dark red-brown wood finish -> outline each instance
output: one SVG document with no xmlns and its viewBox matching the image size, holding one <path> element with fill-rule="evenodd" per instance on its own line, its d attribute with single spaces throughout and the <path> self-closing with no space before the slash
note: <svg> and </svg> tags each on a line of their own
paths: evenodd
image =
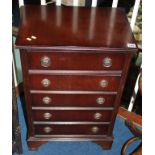
<svg viewBox="0 0 155 155">
<path fill-rule="evenodd" d="M 29 59 L 29 68 L 35 70 L 33 69 L 48 70 L 109 70 L 109 68 L 103 66 L 103 59 L 107 57 L 112 59 L 113 60 L 113 64 L 110 68 L 110 70 L 122 70 L 125 58 L 125 54 L 114 54 L 96 53 L 89 53 L 89 51 L 86 53 L 78 51 L 71 52 L 61 52 L 47 51 L 49 52 L 41 51 L 34 51 L 28 53 Z M 41 58 L 47 55 L 51 60 L 51 64 L 47 67 L 43 67 L 40 62 Z"/>
<path fill-rule="evenodd" d="M 55 48 L 64 50 L 63 46 L 68 47 L 73 50 L 75 50 L 74 47 L 75 45 L 79 51 L 83 47 L 93 48 L 99 47 L 103 48 L 122 49 L 120 50 L 126 49 L 130 51 L 135 49 L 135 47 L 128 47 L 128 44 L 135 44 L 131 29 L 126 16 L 124 10 L 119 8 L 94 8 L 74 7 L 70 8 L 61 6 L 62 7 L 40 6 L 25 6 L 21 8 L 22 13 L 22 17 L 16 44 L 19 47 L 26 48 L 41 48 L 45 50 L 47 48 L 51 48 L 56 47 Z M 35 36 L 37 38 L 31 38 L 31 36 Z"/>
<path fill-rule="evenodd" d="M 106 94 L 102 93 L 96 94 L 46 94 L 48 93 L 44 94 L 38 93 L 40 94 L 34 93 L 36 94 L 31 94 L 31 96 L 32 106 L 37 107 L 37 106 L 44 107 L 113 107 L 116 95 L 117 94 Z M 48 103 L 44 103 L 43 100 L 45 97 L 49 97 L 50 98 L 50 102 Z M 98 100 L 102 98 L 104 101 L 104 103 L 98 103 Z"/>
<path fill-rule="evenodd" d="M 107 133 L 108 125 L 35 125 L 35 133 L 39 135 L 39 134 L 42 135 L 49 135 L 49 136 L 54 134 L 55 135 L 67 134 L 68 135 L 96 135 L 96 134 L 99 135 L 106 135 Z M 51 130 L 49 133 L 47 133 L 43 130 L 48 127 L 52 129 Z M 97 133 L 93 132 L 93 128 L 94 128 L 97 127 L 98 129 Z"/>
<path fill-rule="evenodd" d="M 81 122 L 87 121 L 104 122 L 109 122 L 111 117 L 110 117 L 112 113 L 112 110 L 49 110 L 45 109 L 47 110 L 33 110 L 32 115 L 34 121 L 61 121 L 59 122 L 65 121 L 65 122 L 69 121 L 74 122 L 78 121 Z M 47 113 L 47 118 L 46 116 Z"/>
<path fill-rule="evenodd" d="M 89 8 L 46 6 L 25 6 L 21 8 L 22 16 L 18 36 L 16 42 L 16 47 L 20 49 L 22 67 L 25 92 L 26 105 L 28 125 L 28 137 L 27 141 L 30 149 L 35 149 L 41 145 L 49 141 L 65 140 L 74 141 L 92 141 L 97 143 L 107 150 L 111 147 L 113 140 L 113 135 L 112 133 L 116 116 L 120 103 L 120 101 L 129 67 L 133 54 L 137 51 L 137 47 L 125 13 L 121 8 Z"/>
<path fill-rule="evenodd" d="M 117 91 L 120 81 L 120 76 L 103 76 L 91 75 L 93 76 L 85 75 L 80 75 L 76 76 L 72 75 L 52 75 L 52 76 L 44 74 L 45 75 L 40 75 L 32 74 L 34 75 L 29 75 L 30 89 L 35 90 L 33 89 L 42 90 L 80 90 L 78 91 L 83 90 L 89 91 L 88 90 L 96 91 L 100 90 L 101 91 Z M 49 86 L 45 87 L 42 83 L 45 79 L 49 80 L 50 82 Z M 104 81 L 105 79 L 108 83 L 107 86 L 103 87 L 102 86 L 102 81 Z"/>
</svg>

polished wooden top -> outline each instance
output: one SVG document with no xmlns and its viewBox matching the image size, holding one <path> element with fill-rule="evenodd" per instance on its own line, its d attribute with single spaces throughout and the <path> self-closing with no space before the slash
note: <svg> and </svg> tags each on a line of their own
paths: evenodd
<svg viewBox="0 0 155 155">
<path fill-rule="evenodd" d="M 21 8 L 22 13 L 21 18 L 22 16 L 16 43 L 16 47 L 21 48 L 45 48 L 49 49 L 54 48 L 59 49 L 63 48 L 74 49 L 88 49 L 93 47 L 99 49 L 106 49 L 131 50 L 136 50 L 136 46 L 134 38 L 124 10 L 119 8 L 97 8 L 75 7 L 70 7 L 60 6 L 62 7 L 54 6 L 41 6 L 39 5 L 37 6 L 28 5 Z"/>
</svg>

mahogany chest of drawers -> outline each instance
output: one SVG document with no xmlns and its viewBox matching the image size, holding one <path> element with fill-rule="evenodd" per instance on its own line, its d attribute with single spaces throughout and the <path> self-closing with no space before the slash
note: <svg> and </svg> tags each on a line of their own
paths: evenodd
<svg viewBox="0 0 155 155">
<path fill-rule="evenodd" d="M 25 6 L 21 8 L 22 13 L 18 36 L 16 42 L 16 47 L 20 49 L 25 94 L 28 125 L 28 136 L 27 141 L 30 149 L 35 149 L 40 145 L 48 141 L 92 141 L 100 144 L 103 148 L 108 149 L 111 147 L 113 140 L 113 129 L 115 120 L 118 110 L 131 59 L 133 55 L 137 50 L 134 38 L 124 11 L 122 9 L 106 8 L 89 8 L 45 6 Z"/>
</svg>

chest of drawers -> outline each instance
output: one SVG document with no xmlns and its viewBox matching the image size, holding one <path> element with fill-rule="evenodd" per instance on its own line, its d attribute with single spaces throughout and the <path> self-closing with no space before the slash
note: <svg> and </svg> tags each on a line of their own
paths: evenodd
<svg viewBox="0 0 155 155">
<path fill-rule="evenodd" d="M 20 49 L 26 104 L 26 114 L 28 123 L 28 134 L 27 141 L 30 149 L 35 149 L 42 144 L 49 141 L 92 141 L 98 143 L 105 149 L 109 149 L 113 141 L 113 129 L 119 105 L 130 63 L 132 56 L 137 50 L 133 35 L 124 11 L 122 9 L 106 8 L 89 8 L 45 6 L 25 6 L 21 8 L 22 14 L 19 31 L 16 42 L 16 47 Z"/>
</svg>

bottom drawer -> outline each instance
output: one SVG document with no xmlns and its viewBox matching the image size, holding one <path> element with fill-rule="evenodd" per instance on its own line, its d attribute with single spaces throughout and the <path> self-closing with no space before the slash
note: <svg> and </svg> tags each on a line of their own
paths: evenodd
<svg viewBox="0 0 155 155">
<path fill-rule="evenodd" d="M 108 129 L 108 125 L 35 125 L 35 134 L 40 135 L 66 135 L 66 134 L 70 135 L 74 134 L 74 135 L 78 134 L 76 135 L 85 135 L 100 134 L 104 135 L 107 134 Z"/>
</svg>

